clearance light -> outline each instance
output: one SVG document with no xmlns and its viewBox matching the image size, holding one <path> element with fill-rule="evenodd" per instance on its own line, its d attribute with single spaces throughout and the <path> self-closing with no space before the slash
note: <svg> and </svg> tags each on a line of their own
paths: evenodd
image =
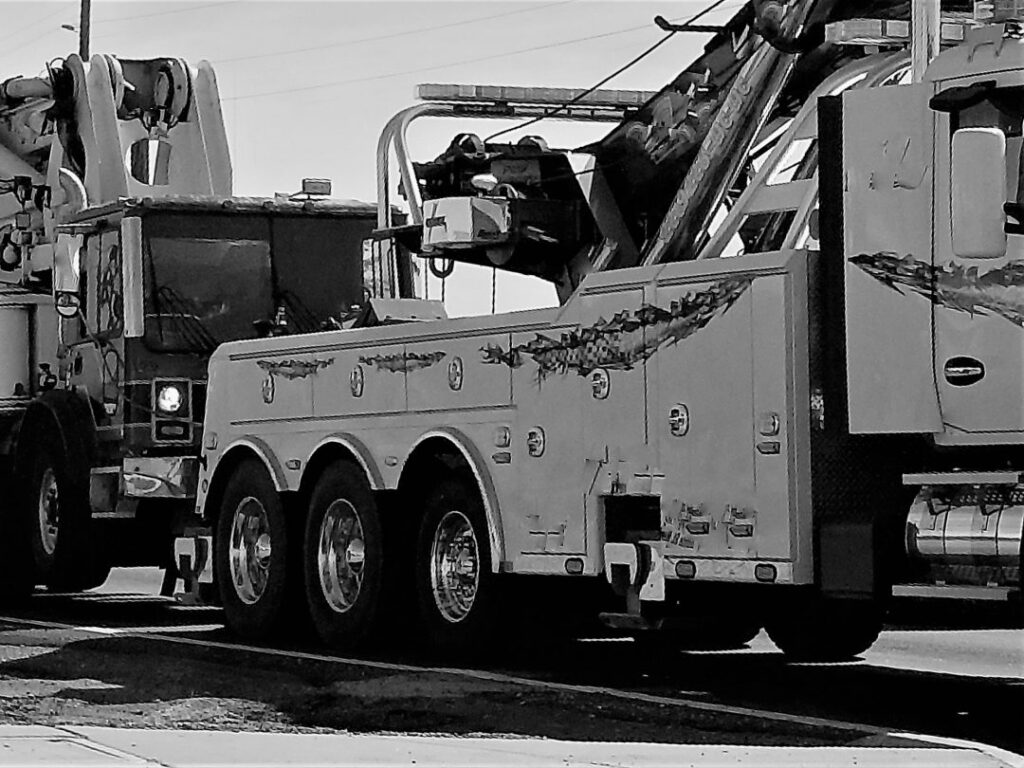
<svg viewBox="0 0 1024 768">
<path fill-rule="evenodd" d="M 777 436 L 781 428 L 781 421 L 779 415 L 774 412 L 766 412 L 760 415 L 758 429 L 761 436 Z"/>
<path fill-rule="evenodd" d="M 768 583 L 775 582 L 777 578 L 777 568 L 773 565 L 764 563 L 756 564 L 754 571 L 755 579 L 760 582 Z"/>
<path fill-rule="evenodd" d="M 584 561 L 580 558 L 573 557 L 575 558 L 570 558 L 565 561 L 565 569 L 568 574 L 573 575 L 581 575 L 584 570 Z"/>
<path fill-rule="evenodd" d="M 301 193 L 310 196 L 330 196 L 332 193 L 332 183 L 330 179 L 314 178 L 303 178 L 301 186 Z"/>
<path fill-rule="evenodd" d="M 676 562 L 675 567 L 676 576 L 681 579 L 691 579 L 695 577 L 696 573 L 696 564 L 691 561 L 681 560 Z"/>
</svg>

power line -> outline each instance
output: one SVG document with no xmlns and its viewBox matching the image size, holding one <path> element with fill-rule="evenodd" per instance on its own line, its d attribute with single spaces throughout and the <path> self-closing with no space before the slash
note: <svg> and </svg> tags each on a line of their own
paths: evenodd
<svg viewBox="0 0 1024 768">
<path fill-rule="evenodd" d="M 359 78 L 354 78 L 310 85 L 223 98 L 222 101 L 235 101 L 318 90 L 326 88 L 381 80 L 426 72 L 544 50 L 605 38 L 642 30 L 650 30 L 650 24 L 644 25 L 555 42 L 526 48 L 441 64 Z M 726 0 L 717 0 L 714 6 L 716 8 Z"/>
<path fill-rule="evenodd" d="M 472 18 L 430 27 L 424 27 L 376 36 L 347 40 L 330 44 L 234 57 L 213 59 L 216 64 L 232 63 L 302 53 L 316 52 L 346 46 L 410 36 L 488 21 L 525 13 L 529 13 L 552 7 L 576 2 L 578 0 L 561 0 L 553 2 L 498 14 Z"/>
<path fill-rule="evenodd" d="M 56 28 L 48 30 L 16 47 L 3 50 L 1 56 L 6 58 L 12 54 L 24 49 L 40 41 L 58 31 Z"/>
<path fill-rule="evenodd" d="M 43 17 L 35 22 L 31 23 L 24 27 L 6 36 L 0 38 L 0 44 L 16 37 L 19 37 L 29 30 L 33 29 L 43 24 L 59 15 L 73 10 L 73 7 L 61 7 L 56 11 Z"/>
<path fill-rule="evenodd" d="M 121 22 L 125 22 L 183 13 L 209 9 L 222 6 L 236 4 L 237 0 L 226 0 L 219 2 L 200 5 L 191 4 L 187 7 L 128 17 L 118 17 L 94 20 L 92 25 Z"/>
<path fill-rule="evenodd" d="M 677 29 L 669 32 L 659 40 L 629 61 L 601 80 L 562 105 L 517 125 L 496 132 L 485 138 L 485 143 L 505 134 L 528 127 L 560 113 L 572 106 L 648 56 L 677 34 Z M 689 26 L 718 8 L 724 4 L 727 0 L 716 0 L 713 3 L 683 23 L 683 26 Z"/>
</svg>

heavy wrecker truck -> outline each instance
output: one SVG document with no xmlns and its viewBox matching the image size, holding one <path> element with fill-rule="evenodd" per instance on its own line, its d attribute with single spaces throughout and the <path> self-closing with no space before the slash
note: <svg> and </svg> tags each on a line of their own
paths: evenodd
<svg viewBox="0 0 1024 768">
<path fill-rule="evenodd" d="M 423 639 L 451 649 L 478 648 L 513 612 L 521 584 L 542 582 L 574 608 L 590 590 L 605 590 L 604 621 L 617 628 L 689 641 L 742 642 L 763 626 L 782 651 L 794 658 L 846 658 L 871 646 L 894 586 L 955 594 L 1019 595 L 1024 496 L 1024 411 L 1022 137 L 1024 54 L 1019 5 L 857 2 L 751 2 L 715 34 L 703 57 L 586 151 L 593 160 L 582 172 L 536 137 L 505 144 L 462 134 L 432 163 L 413 163 L 405 150 L 405 127 L 416 116 L 445 110 L 421 104 L 396 116 L 380 140 L 379 256 L 416 252 L 443 276 L 453 260 L 543 277 L 559 289 L 559 308 L 229 343 L 211 357 L 205 443 L 197 503 L 208 528 L 179 549 L 209 550 L 230 627 L 252 637 L 276 631 L 303 602 L 323 639 L 339 648 L 362 643 L 397 612 L 416 616 Z M 459 87 L 448 110 L 486 100 L 498 113 L 531 96 L 513 89 Z M 410 209 L 408 225 L 390 221 L 387 151 L 394 147 Z"/>
<path fill-rule="evenodd" d="M 59 590 L 96 587 L 116 564 L 169 566 L 165 587 L 174 589 L 173 542 L 193 521 L 209 354 L 223 341 L 318 328 L 363 300 L 362 241 L 374 225 L 373 205 L 320 199 L 233 198 L 231 165 L 213 70 L 205 61 L 195 68 L 178 59 L 127 60 L 99 54 L 87 62 L 74 55 L 51 64 L 43 77 L 13 77 L 0 86 L 0 494 L 0 576 L 5 600 L 40 585 Z M 324 194 L 323 182 L 307 191 Z"/>
</svg>

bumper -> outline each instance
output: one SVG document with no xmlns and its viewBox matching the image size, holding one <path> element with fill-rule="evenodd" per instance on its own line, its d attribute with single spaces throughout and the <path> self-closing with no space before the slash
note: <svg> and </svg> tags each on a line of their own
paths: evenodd
<svg viewBox="0 0 1024 768">
<path fill-rule="evenodd" d="M 789 562 L 733 558 L 701 558 L 681 556 L 677 554 L 666 555 L 664 542 L 645 541 L 636 543 L 606 543 L 603 550 L 605 577 L 616 593 L 622 595 L 632 593 L 641 602 L 663 602 L 666 598 L 666 581 L 690 581 L 762 584 L 795 584 L 793 564 Z"/>
<path fill-rule="evenodd" d="M 195 499 L 199 470 L 199 457 L 145 457 L 124 460 L 122 476 L 124 497 L 131 499 Z"/>
</svg>

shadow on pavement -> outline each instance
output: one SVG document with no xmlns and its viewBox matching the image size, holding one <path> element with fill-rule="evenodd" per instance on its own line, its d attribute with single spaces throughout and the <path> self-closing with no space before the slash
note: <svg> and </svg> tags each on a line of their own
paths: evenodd
<svg viewBox="0 0 1024 768">
<path fill-rule="evenodd" d="M 10 722 L 292 731 L 435 732 L 454 734 L 512 734 L 564 739 L 739 744 L 836 744 L 850 741 L 850 732 L 827 732 L 691 710 L 428 673 L 392 671 L 123 637 L 97 639 L 85 635 L 0 626 L 0 720 Z M 370 660 L 431 666 L 473 667 L 534 679 L 621 689 L 672 697 L 857 722 L 983 742 L 1024 753 L 1024 681 L 907 671 L 863 664 L 787 665 L 780 653 L 747 649 L 741 652 L 680 653 L 608 638 L 587 642 L 552 641 L 541 645 L 520 640 L 509 647 L 477 658 L 440 658 L 422 649 L 384 645 L 361 656 Z M 111 627 L 163 627 L 175 637 L 232 644 L 238 641 L 224 629 L 189 631 L 191 626 L 216 624 L 222 617 L 217 608 L 184 609 L 158 597 L 97 594 L 77 597 L 49 596 L 34 600 L 16 615 L 43 620 L 59 615 L 61 623 Z M 934 601 L 897 601 L 890 616 L 890 629 L 906 630 L 1011 629 L 1020 625 L 1008 606 L 977 604 L 937 610 Z M 324 655 L 324 648 L 306 636 L 273 647 Z"/>
<path fill-rule="evenodd" d="M 491 681 L 434 673 L 377 670 L 315 661 L 260 656 L 242 652 L 177 645 L 136 638 L 71 639 L 62 647 L 40 649 L 39 653 L 0 663 L 0 719 L 12 723 L 98 725 L 133 727 L 292 731 L 415 732 L 454 734 L 514 735 L 576 740 L 698 744 L 835 745 L 851 742 L 864 734 L 837 729 L 824 729 L 577 693 L 533 689 L 501 681 Z M 0 642 L 10 643 L 5 633 L 0 631 Z"/>
<path fill-rule="evenodd" d="M 933 598 L 927 599 L 900 598 L 893 601 L 889 611 L 888 624 L 891 629 L 928 631 L 961 629 L 970 630 L 999 629 L 1024 629 L 1024 606 L 1019 599 L 1011 601 L 963 601 Z"/>
</svg>

